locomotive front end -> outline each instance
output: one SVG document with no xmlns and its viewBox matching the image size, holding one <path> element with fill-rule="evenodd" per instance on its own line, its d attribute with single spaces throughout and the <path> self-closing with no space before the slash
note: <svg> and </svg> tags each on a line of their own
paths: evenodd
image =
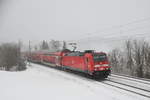
<svg viewBox="0 0 150 100">
<path fill-rule="evenodd" d="M 104 53 L 93 53 L 93 59 L 94 63 L 93 70 L 93 74 L 95 77 L 106 78 L 107 78 L 111 71 L 111 66 L 110 68 L 109 62 L 107 58 L 107 55 Z"/>
</svg>

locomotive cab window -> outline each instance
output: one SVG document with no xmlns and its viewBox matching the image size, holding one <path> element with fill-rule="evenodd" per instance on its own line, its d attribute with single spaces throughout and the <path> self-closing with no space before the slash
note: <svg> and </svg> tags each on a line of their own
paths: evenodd
<svg viewBox="0 0 150 100">
<path fill-rule="evenodd" d="M 107 59 L 107 58 L 106 54 L 94 54 L 93 57 L 94 61 L 106 61 Z"/>
</svg>

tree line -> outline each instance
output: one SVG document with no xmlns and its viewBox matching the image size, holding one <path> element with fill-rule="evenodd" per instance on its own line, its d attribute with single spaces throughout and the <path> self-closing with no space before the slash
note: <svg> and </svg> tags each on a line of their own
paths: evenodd
<svg viewBox="0 0 150 100">
<path fill-rule="evenodd" d="M 40 50 L 48 50 L 53 52 L 63 50 L 61 49 L 66 49 L 67 47 L 66 43 L 64 40 L 62 45 L 62 42 L 61 42 L 57 40 L 52 40 L 48 42 L 49 41 L 44 40 L 42 41 L 41 41 L 39 45 L 35 45 L 34 48 L 35 51 Z"/>
<path fill-rule="evenodd" d="M 16 71 L 25 70 L 26 68 L 26 66 L 24 60 L 21 56 L 21 52 L 20 43 L 19 44 L 15 43 L 4 43 L 0 45 L 0 68 L 1 70 L 12 71 Z"/>
<path fill-rule="evenodd" d="M 125 42 L 123 46 L 123 48 L 119 49 L 120 48 L 113 49 L 109 54 L 109 58 L 110 64 L 112 67 L 112 72 L 114 73 L 118 73 L 128 75 L 144 78 L 150 78 L 150 44 L 147 42 L 143 40 L 129 40 L 125 41 Z"/>
<path fill-rule="evenodd" d="M 21 42 L 17 43 L 4 43 L 0 45 L 0 70 L 12 71 L 16 71 L 25 70 L 26 68 L 26 62 L 25 64 L 26 57 L 25 59 L 22 51 L 21 53 L 21 46 L 22 46 Z M 44 41 L 41 41 L 39 45 L 34 45 L 34 47 L 32 47 L 32 51 L 34 48 L 34 51 L 43 50 L 47 50 L 53 52 L 59 51 L 63 49 L 66 49 L 67 48 L 66 43 L 64 40 L 62 44 L 60 41 L 56 40 L 52 40 L 49 42 L 45 41 L 47 40 L 42 40 Z"/>
</svg>

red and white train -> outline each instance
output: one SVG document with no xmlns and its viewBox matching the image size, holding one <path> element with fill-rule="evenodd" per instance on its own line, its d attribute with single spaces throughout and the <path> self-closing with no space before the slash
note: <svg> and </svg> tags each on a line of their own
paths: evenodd
<svg viewBox="0 0 150 100">
<path fill-rule="evenodd" d="M 55 67 L 58 67 L 63 69 L 67 69 L 84 73 L 93 77 L 94 78 L 107 78 L 111 71 L 111 67 L 109 65 L 109 61 L 108 61 L 106 53 L 102 52 L 95 52 L 92 50 L 87 50 L 84 52 L 75 51 L 71 51 L 67 49 L 66 49 L 59 52 L 32 52 L 28 57 L 31 61 L 40 63 L 48 65 Z"/>
</svg>

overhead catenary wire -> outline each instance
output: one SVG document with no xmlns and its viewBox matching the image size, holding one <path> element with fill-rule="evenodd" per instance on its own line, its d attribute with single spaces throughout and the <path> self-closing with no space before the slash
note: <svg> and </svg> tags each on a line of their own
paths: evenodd
<svg viewBox="0 0 150 100">
<path fill-rule="evenodd" d="M 109 27 L 110 28 L 105 28 L 101 30 L 93 32 L 84 33 L 85 35 L 83 36 L 88 36 L 88 38 L 89 40 L 90 36 L 92 39 L 93 35 L 97 35 L 96 36 L 100 34 L 107 34 L 105 35 L 114 34 L 115 36 L 115 33 L 121 34 L 125 32 L 135 31 L 141 29 L 143 29 L 148 26 L 137 27 L 131 28 L 130 28 L 132 24 L 133 25 L 136 26 L 136 24 L 139 24 L 143 22 L 149 22 L 148 29 L 150 27 L 150 23 L 149 20 L 150 22 L 150 17 L 147 17 L 145 18 L 133 21 L 123 24 Z M 87 37 L 82 37 L 84 38 L 78 39 L 81 40 L 87 38 Z M 131 29 L 128 29 L 126 28 L 128 27 Z"/>
</svg>

